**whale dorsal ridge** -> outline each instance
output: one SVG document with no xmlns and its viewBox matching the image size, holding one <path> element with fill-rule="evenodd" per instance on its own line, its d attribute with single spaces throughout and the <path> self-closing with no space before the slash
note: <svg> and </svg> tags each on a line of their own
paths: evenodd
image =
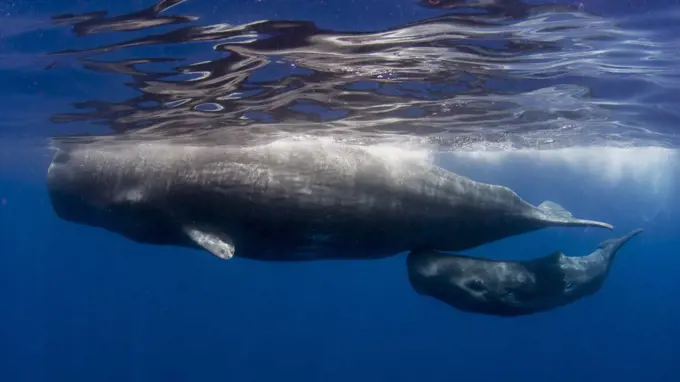
<svg viewBox="0 0 680 382">
<path fill-rule="evenodd" d="M 554 202 L 546 200 L 539 205 L 538 208 L 549 214 L 553 216 L 558 216 L 566 218 L 574 216 L 570 212 L 560 205 Z"/>
</svg>

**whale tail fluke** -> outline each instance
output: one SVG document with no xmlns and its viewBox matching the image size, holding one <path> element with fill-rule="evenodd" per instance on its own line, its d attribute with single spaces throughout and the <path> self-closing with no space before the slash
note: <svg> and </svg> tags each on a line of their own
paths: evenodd
<svg viewBox="0 0 680 382">
<path fill-rule="evenodd" d="M 544 201 L 537 207 L 539 212 L 540 220 L 550 225 L 561 226 L 582 226 L 587 227 L 587 226 L 604 228 L 612 230 L 614 225 L 599 221 L 576 218 L 567 210 L 555 202 L 549 201 Z"/>
</svg>

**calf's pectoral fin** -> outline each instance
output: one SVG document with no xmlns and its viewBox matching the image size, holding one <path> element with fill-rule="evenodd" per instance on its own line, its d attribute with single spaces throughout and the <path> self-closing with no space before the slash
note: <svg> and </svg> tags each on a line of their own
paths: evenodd
<svg viewBox="0 0 680 382">
<path fill-rule="evenodd" d="M 208 230 L 190 226 L 186 226 L 183 230 L 188 237 L 197 245 L 205 250 L 218 257 L 226 260 L 232 258 L 235 252 L 235 248 L 230 237 L 224 234 L 211 232 Z"/>
</svg>

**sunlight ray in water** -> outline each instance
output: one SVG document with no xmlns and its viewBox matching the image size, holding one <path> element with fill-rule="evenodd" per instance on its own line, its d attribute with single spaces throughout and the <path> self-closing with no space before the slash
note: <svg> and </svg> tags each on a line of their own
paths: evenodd
<svg viewBox="0 0 680 382">
<path fill-rule="evenodd" d="M 605 147 L 574 147 L 548 150 L 519 149 L 510 151 L 489 149 L 458 151 L 445 154 L 464 160 L 478 161 L 494 165 L 501 165 L 505 162 L 520 160 L 530 160 L 537 166 L 547 167 L 564 166 L 579 170 L 584 175 L 589 175 L 595 180 L 612 184 L 624 182 L 632 182 L 644 185 L 652 194 L 667 188 L 669 183 L 673 181 L 673 174 L 678 168 L 680 157 L 678 150 L 659 147 L 643 147 L 627 148 Z"/>
</svg>

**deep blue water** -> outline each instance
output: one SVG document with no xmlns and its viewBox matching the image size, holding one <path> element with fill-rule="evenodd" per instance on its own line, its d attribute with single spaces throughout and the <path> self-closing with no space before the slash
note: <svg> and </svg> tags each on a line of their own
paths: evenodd
<svg viewBox="0 0 680 382">
<path fill-rule="evenodd" d="M 464 8 L 451 20 L 451 8 L 421 6 L 416 0 L 313 1 L 303 0 L 184 1 L 162 14 L 189 15 L 197 19 L 150 28 L 139 27 L 139 20 L 159 22 L 159 15 L 125 17 L 138 30 L 95 33 L 106 17 L 74 25 L 74 16 L 105 10 L 111 18 L 152 7 L 153 1 L 32 1 L 0 3 L 0 323 L 0 381 L 349 381 L 610 381 L 678 381 L 680 352 L 680 234 L 680 159 L 677 142 L 680 46 L 677 37 L 680 15 L 677 1 L 610 1 L 558 2 L 576 9 L 543 9 L 550 17 L 531 16 L 523 3 L 501 0 L 488 16 L 472 18 Z M 574 228 L 551 228 L 478 247 L 465 253 L 510 259 L 540 256 L 559 250 L 572 256 L 590 253 L 601 241 L 640 227 L 646 230 L 623 248 L 604 287 L 596 295 L 556 310 L 525 317 L 501 318 L 459 312 L 435 300 L 417 295 L 407 283 L 404 254 L 381 260 L 272 263 L 235 259 L 223 261 L 199 251 L 137 244 L 103 230 L 67 223 L 54 216 L 43 181 L 52 155 L 46 148 L 48 137 L 76 134 L 120 134 L 138 130 L 156 137 L 189 137 L 233 130 L 245 131 L 250 140 L 275 132 L 339 133 L 346 138 L 367 139 L 424 138 L 440 144 L 442 166 L 478 180 L 506 185 L 534 204 L 550 198 L 580 216 L 614 223 L 614 231 Z M 214 32 L 220 22 L 235 27 L 261 20 L 273 21 L 252 34 Z M 333 45 L 339 38 L 354 43 Z M 176 67 L 193 64 L 186 73 Z M 131 59 L 151 62 L 134 66 Z M 130 41 L 147 44 L 129 48 Z"/>
</svg>

